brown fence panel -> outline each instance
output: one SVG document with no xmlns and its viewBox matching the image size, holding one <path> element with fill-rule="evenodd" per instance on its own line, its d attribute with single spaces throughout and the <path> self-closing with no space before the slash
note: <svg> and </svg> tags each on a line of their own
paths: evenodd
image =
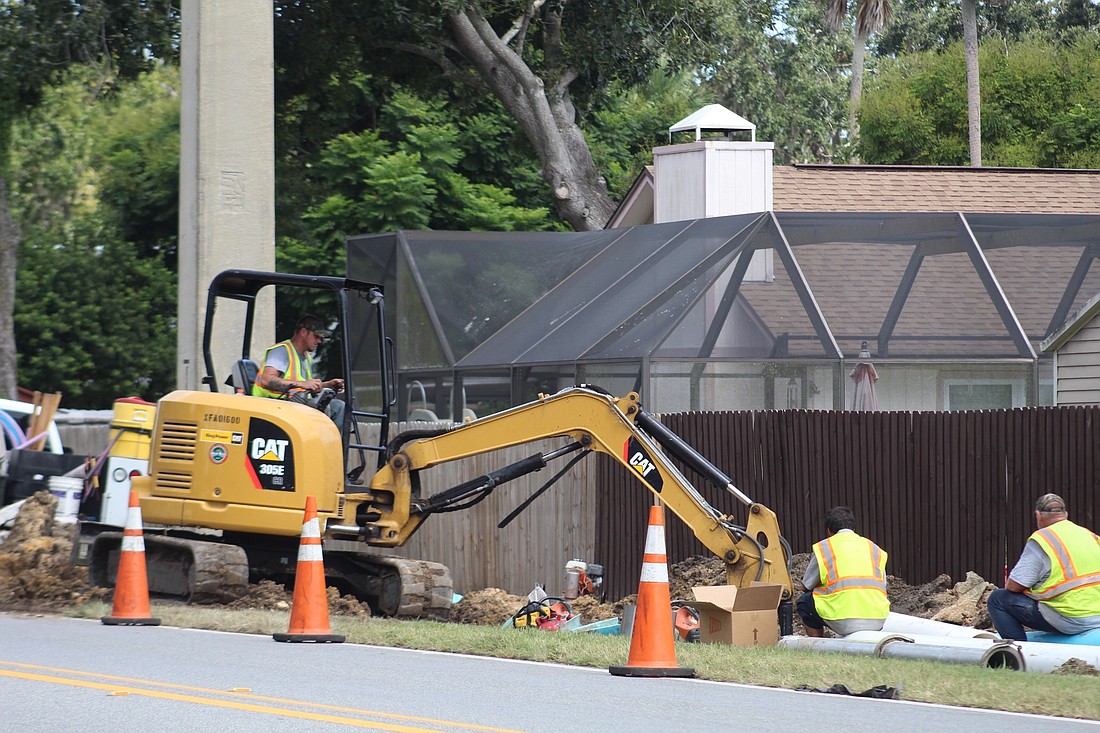
<svg viewBox="0 0 1100 733">
<path fill-rule="evenodd" d="M 971 412 L 870 413 L 809 411 L 704 412 L 667 415 L 661 419 L 673 430 L 724 470 L 748 496 L 774 510 L 794 554 L 804 552 L 823 536 L 823 514 L 831 505 L 846 504 L 855 509 L 860 531 L 880 543 L 890 554 L 889 573 L 917 585 L 945 574 L 960 582 L 969 570 L 1002 585 L 1006 564 L 1011 567 L 1034 527 L 1031 509 L 1036 497 L 1050 490 L 1065 497 L 1073 520 L 1096 530 L 1100 515 L 1100 405 Z M 608 596 L 618 597 L 635 591 L 645 533 L 645 510 L 651 500 L 635 479 L 608 459 L 601 462 L 597 515 L 596 557 L 605 558 Z M 669 518 L 667 534 L 670 563 L 706 551 L 676 518 Z M 743 523 L 744 507 L 727 492 L 707 485 L 695 473 L 680 467 L 710 504 Z"/>
</svg>

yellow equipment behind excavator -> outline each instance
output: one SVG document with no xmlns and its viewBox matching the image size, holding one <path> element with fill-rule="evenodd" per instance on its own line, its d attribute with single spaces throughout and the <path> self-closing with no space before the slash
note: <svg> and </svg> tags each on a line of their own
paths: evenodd
<svg viewBox="0 0 1100 733">
<path fill-rule="evenodd" d="M 364 549 L 401 547 L 431 514 L 468 508 L 502 483 L 543 468 L 553 459 L 602 452 L 618 461 L 692 529 L 697 538 L 725 563 L 729 583 L 744 586 L 755 580 L 785 585 L 784 602 L 791 600 L 790 553 L 773 512 L 745 496 L 728 477 L 645 410 L 634 392 L 617 398 L 591 386 L 574 387 L 449 429 L 407 432 L 374 446 L 359 439 L 360 422 L 379 422 L 381 436 L 387 436 L 393 392 L 391 344 L 385 333 L 382 290 L 376 285 L 343 279 L 231 270 L 214 278 L 208 299 L 205 349 L 208 391 L 177 390 L 157 403 L 148 476 L 134 478 L 133 487 L 141 497 L 150 592 L 202 602 L 230 600 L 244 594 L 248 583 L 267 578 L 292 584 L 305 496 L 314 495 L 325 540 L 356 540 Z M 373 376 L 380 408 L 364 412 L 351 403 L 357 392 L 349 382 L 343 431 L 322 412 L 300 403 L 217 392 L 209 350 L 210 329 L 218 300 L 226 297 L 247 302 L 246 347 L 251 335 L 252 305 L 259 291 L 268 285 L 315 288 L 334 294 L 339 302 L 344 375 L 355 373 L 348 355 L 352 322 L 373 330 L 379 369 Z M 379 615 L 447 618 L 453 594 L 449 570 L 441 564 L 356 551 L 325 551 L 327 583 L 367 601 Z M 420 492 L 420 473 L 442 463 L 547 439 L 561 439 L 561 447 L 533 455 L 431 495 Z M 112 586 L 122 534 L 89 524 L 82 532 L 93 582 Z M 712 507 L 670 460 L 671 455 L 729 493 L 747 507 L 744 525 Z M 365 486 L 356 482 L 370 452 L 378 453 L 377 470 Z M 349 454 L 360 459 L 349 473 Z"/>
</svg>

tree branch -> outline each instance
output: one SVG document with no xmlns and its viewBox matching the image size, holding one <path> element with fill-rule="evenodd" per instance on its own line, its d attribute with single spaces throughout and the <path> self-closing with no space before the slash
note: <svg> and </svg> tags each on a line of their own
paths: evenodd
<svg viewBox="0 0 1100 733">
<path fill-rule="evenodd" d="M 377 47 L 406 52 L 419 56 L 436 64 L 441 70 L 446 79 L 482 90 L 487 90 L 481 77 L 477 75 L 464 70 L 450 60 L 442 50 L 405 42 L 383 41 L 377 41 Z"/>
<path fill-rule="evenodd" d="M 530 25 L 532 19 L 541 7 L 545 4 L 546 0 L 533 0 L 527 7 L 523 15 L 514 22 L 511 29 L 500 37 L 504 44 L 510 44 L 513 38 L 518 38 L 516 45 L 516 52 L 522 55 L 526 33 Z"/>
</svg>

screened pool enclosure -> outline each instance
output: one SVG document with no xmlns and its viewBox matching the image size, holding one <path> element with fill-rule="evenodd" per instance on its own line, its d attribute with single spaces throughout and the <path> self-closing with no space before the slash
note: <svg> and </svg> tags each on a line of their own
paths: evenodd
<svg viewBox="0 0 1100 733">
<path fill-rule="evenodd" d="M 874 363 L 879 410 L 979 409 L 1051 404 L 1052 362 L 1037 346 L 1100 289 L 1100 272 L 1091 266 L 1100 250 L 1100 216 L 933 213 L 783 213 L 767 212 L 579 233 L 522 233 L 411 231 L 350 237 L 347 245 L 348 277 L 384 284 L 389 334 L 396 343 L 400 419 L 459 420 L 492 412 L 577 383 L 595 384 L 617 395 L 636 389 L 649 410 L 853 409 L 854 384 L 850 376 L 859 362 Z M 756 252 L 767 253 L 766 274 L 746 278 L 750 260 Z M 377 389 L 367 385 L 357 397 L 365 406 L 378 401 Z M 376 364 L 366 342 L 357 365 Z"/>
</svg>

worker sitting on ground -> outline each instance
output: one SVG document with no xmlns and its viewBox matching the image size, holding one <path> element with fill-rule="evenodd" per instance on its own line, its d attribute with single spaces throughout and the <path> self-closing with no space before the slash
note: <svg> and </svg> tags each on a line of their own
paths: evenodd
<svg viewBox="0 0 1100 733">
<path fill-rule="evenodd" d="M 313 376 L 310 356 L 330 335 L 318 317 L 304 314 L 296 323 L 293 336 L 289 339 L 278 343 L 268 349 L 252 389 L 252 395 L 300 402 L 324 410 L 339 428 L 343 425 L 345 405 L 343 401 L 331 395 L 343 391 L 343 379 L 331 379 L 323 381 Z M 322 396 L 324 389 L 333 391 Z"/>
<path fill-rule="evenodd" d="M 1038 499 L 1034 513 L 1037 530 L 1030 535 L 1020 557 L 1007 578 L 1005 588 L 994 590 L 988 598 L 987 607 L 997 631 L 1003 639 L 1027 641 L 1025 626 L 1035 630 L 1072 635 L 1100 628 L 1100 539 L 1093 532 L 1070 521 L 1064 499 L 1049 492 Z"/>
<path fill-rule="evenodd" d="M 808 637 L 823 637 L 825 626 L 840 636 L 863 630 L 881 630 L 890 610 L 885 570 L 888 554 L 872 542 L 856 533 L 854 514 L 849 507 L 840 506 L 830 509 L 825 516 L 827 538 L 813 545 L 813 551 L 803 579 L 804 592 L 795 605 Z"/>
</svg>

